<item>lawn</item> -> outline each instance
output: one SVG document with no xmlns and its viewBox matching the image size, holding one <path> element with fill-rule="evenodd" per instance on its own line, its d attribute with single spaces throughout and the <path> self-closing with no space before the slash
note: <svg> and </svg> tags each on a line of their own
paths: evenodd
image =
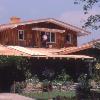
<svg viewBox="0 0 100 100">
<path fill-rule="evenodd" d="M 49 92 L 37 93 L 32 93 L 34 92 L 29 93 L 25 93 L 22 95 L 27 96 L 32 98 L 36 98 L 38 100 L 47 100 L 51 98 L 54 98 L 58 96 L 62 96 L 68 98 L 68 100 L 76 100 L 74 99 L 75 97 L 75 92 L 73 91 L 66 91 L 68 92 L 60 91 L 62 92 L 58 91 L 53 91 L 51 92 L 47 93 Z"/>
</svg>

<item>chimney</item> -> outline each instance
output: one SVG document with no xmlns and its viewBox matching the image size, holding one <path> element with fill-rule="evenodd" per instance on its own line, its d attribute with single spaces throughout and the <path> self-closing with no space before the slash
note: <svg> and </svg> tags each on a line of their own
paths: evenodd
<svg viewBox="0 0 100 100">
<path fill-rule="evenodd" d="M 10 23 L 14 24 L 15 23 L 20 23 L 21 22 L 21 18 L 14 16 L 10 18 Z"/>
</svg>

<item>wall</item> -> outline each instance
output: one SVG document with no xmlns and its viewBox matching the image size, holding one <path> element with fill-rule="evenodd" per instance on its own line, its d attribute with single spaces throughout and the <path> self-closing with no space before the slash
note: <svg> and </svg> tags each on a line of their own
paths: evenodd
<svg viewBox="0 0 100 100">
<path fill-rule="evenodd" d="M 13 29 L 9 29 L 5 31 L 0 32 L 0 43 L 6 45 L 16 45 L 27 46 L 38 47 L 42 47 L 41 44 L 41 40 L 40 33 L 41 32 L 32 30 L 33 27 L 44 28 L 59 29 L 66 30 L 65 33 L 55 33 L 56 35 L 56 43 L 52 43 L 52 46 L 55 48 L 59 48 L 73 46 L 77 46 L 77 37 L 76 32 L 72 31 L 73 30 L 66 29 L 63 27 L 56 25 L 52 23 L 44 22 L 46 23 L 39 23 L 27 25 L 23 25 L 19 26 L 18 27 Z M 18 40 L 18 30 L 24 30 L 25 33 L 24 34 L 25 40 L 21 41 Z M 66 36 L 68 33 L 72 34 L 72 43 L 70 43 L 70 44 L 65 41 L 66 37 Z"/>
</svg>

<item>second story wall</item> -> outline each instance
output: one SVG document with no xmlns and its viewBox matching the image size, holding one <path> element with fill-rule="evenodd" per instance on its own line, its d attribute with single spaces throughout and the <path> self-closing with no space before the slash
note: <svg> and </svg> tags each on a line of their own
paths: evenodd
<svg viewBox="0 0 100 100">
<path fill-rule="evenodd" d="M 0 43 L 6 45 L 17 45 L 21 46 L 36 47 L 45 47 L 56 48 L 60 48 L 72 46 L 77 46 L 77 34 L 76 32 L 71 30 L 70 28 L 70 30 L 60 26 L 53 23 L 43 22 L 44 23 L 40 23 L 25 25 L 21 25 L 12 29 L 8 29 L 3 31 L 0 31 Z M 49 32 L 46 30 L 45 29 L 50 29 L 51 31 L 55 29 L 61 30 L 65 30 L 66 31 L 62 33 L 58 32 Z M 31 30 L 34 28 L 38 28 L 42 29 L 44 28 L 44 30 L 40 31 L 42 30 Z M 44 40 L 43 40 L 43 36 L 48 39 Z"/>
</svg>

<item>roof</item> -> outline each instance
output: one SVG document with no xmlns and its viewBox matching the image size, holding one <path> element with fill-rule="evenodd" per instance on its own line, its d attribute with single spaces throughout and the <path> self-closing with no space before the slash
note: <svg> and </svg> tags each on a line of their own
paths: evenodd
<svg viewBox="0 0 100 100">
<path fill-rule="evenodd" d="M 28 47 L 14 46 L 6 46 L 0 45 L 0 55 L 5 55 L 14 56 L 12 55 L 17 56 L 25 56 L 29 57 L 27 56 L 34 57 L 44 57 L 49 58 L 47 57 L 56 58 L 94 58 L 86 55 L 74 55 L 72 54 L 80 51 L 85 50 L 92 48 L 96 48 L 100 50 L 100 39 L 97 40 L 95 40 L 81 46 L 77 47 L 70 47 L 58 49 L 46 48 L 34 48 Z"/>
<path fill-rule="evenodd" d="M 94 40 L 90 42 L 78 47 L 74 47 L 62 48 L 61 51 L 55 53 L 63 55 L 62 54 L 64 55 L 67 54 L 67 55 L 70 54 L 72 54 L 76 52 L 83 51 L 81 50 L 86 50 L 91 48 L 95 48 L 100 49 L 100 39 L 96 40 Z"/>
<path fill-rule="evenodd" d="M 30 55 L 20 51 L 10 48 L 9 48 L 6 46 L 0 45 L 0 55 L 11 56 L 30 56 Z"/>
<path fill-rule="evenodd" d="M 89 59 L 94 58 L 89 56 L 83 55 L 59 55 L 54 52 L 56 52 L 60 51 L 60 49 L 56 49 L 44 48 L 32 48 L 17 46 L 8 46 L 8 48 L 14 49 L 21 52 L 31 55 L 31 57 L 39 57 L 52 58 L 80 58 L 78 59 L 82 58 Z"/>
<path fill-rule="evenodd" d="M 19 56 L 30 57 L 37 58 L 35 57 L 40 58 L 47 58 L 45 59 L 52 58 L 73 58 L 78 59 L 76 58 L 80 59 L 84 59 L 82 58 L 86 59 L 90 59 L 94 58 L 89 56 L 83 55 L 59 55 L 55 53 L 61 50 L 60 49 L 56 49 L 44 48 L 32 48 L 17 46 L 6 46 L 0 45 L 0 55 L 9 56 Z"/>
<path fill-rule="evenodd" d="M 0 25 L 0 30 L 5 30 L 10 28 L 11 29 L 18 27 L 16 26 L 25 25 L 37 23 L 46 22 L 50 22 L 56 24 L 65 28 L 71 29 L 72 30 L 78 33 L 76 34 L 79 36 L 81 36 L 86 35 L 90 33 L 90 32 L 87 31 L 82 29 L 82 28 L 77 27 L 69 24 L 67 23 L 65 23 L 61 21 L 57 20 L 53 18 L 49 18 L 45 19 L 40 19 L 36 20 L 26 21 L 18 23 L 12 24 L 4 24 Z"/>
</svg>

